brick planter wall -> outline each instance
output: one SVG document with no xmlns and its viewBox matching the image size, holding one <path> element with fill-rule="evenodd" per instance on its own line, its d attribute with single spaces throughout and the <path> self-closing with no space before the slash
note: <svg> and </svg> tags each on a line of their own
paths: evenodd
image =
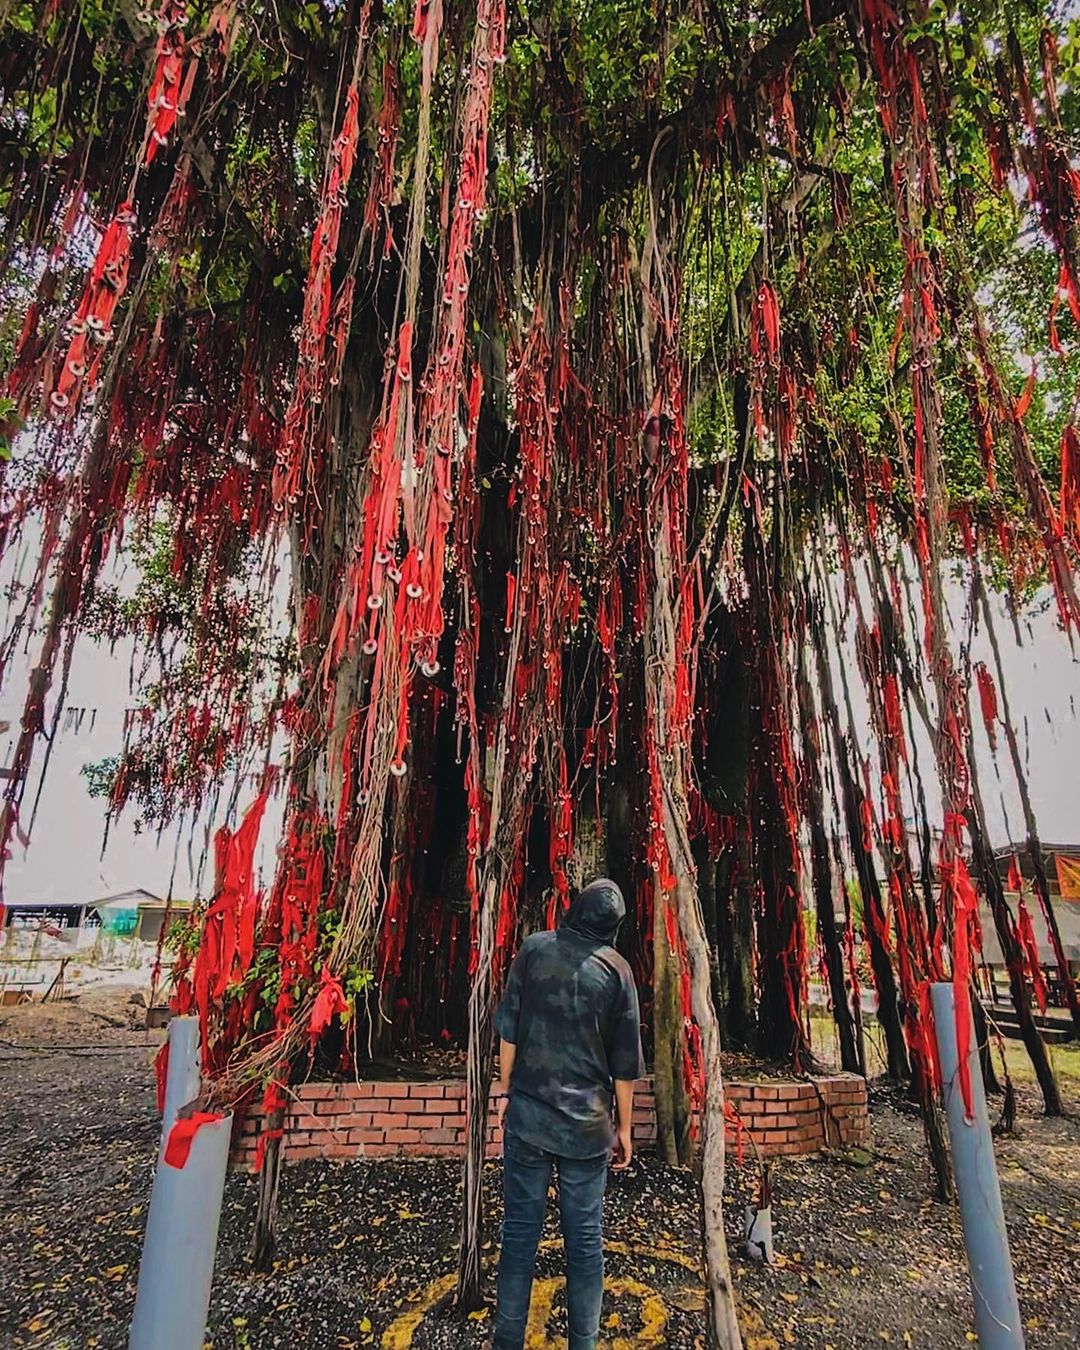
<svg viewBox="0 0 1080 1350">
<path fill-rule="evenodd" d="M 320 1157 L 341 1160 L 396 1157 L 460 1157 L 464 1148 L 464 1084 L 460 1079 L 429 1082 L 381 1082 L 307 1083 L 296 1089 L 285 1125 L 284 1162 Z M 754 1145 L 765 1156 L 808 1154 L 823 1148 L 868 1143 L 870 1134 L 865 1081 L 855 1076 L 839 1075 L 798 1081 L 768 1080 L 726 1083 L 726 1093 L 739 1121 L 738 1129 L 729 1125 L 728 1142 L 751 1155 Z M 253 1170 L 262 1113 L 257 1110 L 245 1116 L 233 1148 L 232 1165 L 239 1170 Z M 652 1082 L 641 1082 L 635 1101 L 634 1132 L 636 1146 L 647 1148 L 655 1142 Z M 493 1113 L 489 1125 L 489 1155 L 498 1156 L 501 1142 Z"/>
</svg>

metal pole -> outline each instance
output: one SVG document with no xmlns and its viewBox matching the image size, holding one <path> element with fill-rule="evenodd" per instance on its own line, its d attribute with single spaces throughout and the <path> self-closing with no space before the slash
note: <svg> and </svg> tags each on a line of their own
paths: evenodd
<svg viewBox="0 0 1080 1350">
<path fill-rule="evenodd" d="M 185 1017 L 171 1019 L 162 1136 L 152 1189 L 135 1306 L 129 1336 L 129 1350 L 201 1350 L 203 1345 L 232 1125 L 232 1115 L 202 1126 L 194 1137 L 187 1163 L 179 1170 L 163 1162 L 164 1146 L 180 1109 L 197 1095 L 200 1088 L 198 1019 Z"/>
<path fill-rule="evenodd" d="M 973 1115 L 967 1119 L 959 1079 L 959 1054 L 952 983 L 936 983 L 930 988 L 944 1088 L 943 1092 L 973 1298 L 976 1330 L 982 1350 L 1024 1350 L 1024 1341 L 976 1039 L 973 1026 L 968 1057 Z"/>
</svg>

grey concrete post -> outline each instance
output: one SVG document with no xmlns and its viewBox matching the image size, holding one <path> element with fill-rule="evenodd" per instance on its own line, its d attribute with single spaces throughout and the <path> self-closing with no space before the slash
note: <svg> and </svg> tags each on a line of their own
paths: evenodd
<svg viewBox="0 0 1080 1350">
<path fill-rule="evenodd" d="M 152 1189 L 135 1306 L 129 1337 L 129 1350 L 200 1350 L 203 1345 L 232 1125 L 232 1115 L 201 1127 L 195 1135 L 186 1165 L 180 1170 L 163 1162 L 164 1147 L 180 1108 L 196 1096 L 200 1088 L 198 1019 L 185 1017 L 171 1019 L 162 1137 Z"/>
<path fill-rule="evenodd" d="M 976 1330 L 982 1350 L 1024 1350 L 1024 1340 L 976 1039 L 972 1028 L 968 1057 L 973 1111 L 971 1120 L 966 1117 L 959 1077 L 959 1054 L 952 983 L 936 983 L 930 988 L 944 1088 L 944 1100 L 973 1298 Z"/>
<path fill-rule="evenodd" d="M 182 1107 L 198 1095 L 201 1086 L 199 1021 L 195 1016 L 172 1017 L 168 1024 L 168 1058 L 162 1121 L 162 1133 L 158 1154 L 159 1164 L 163 1156 L 166 1141 Z"/>
</svg>

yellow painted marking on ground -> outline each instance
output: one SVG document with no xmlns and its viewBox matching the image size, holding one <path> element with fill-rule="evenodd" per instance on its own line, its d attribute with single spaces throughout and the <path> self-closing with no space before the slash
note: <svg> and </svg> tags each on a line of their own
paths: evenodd
<svg viewBox="0 0 1080 1350">
<path fill-rule="evenodd" d="M 383 1335 L 382 1344 L 383 1350 L 408 1350 L 412 1345 L 414 1334 L 430 1310 L 455 1287 L 457 1279 L 456 1274 L 451 1272 L 428 1286 L 412 1309 L 395 1320 Z"/>
<path fill-rule="evenodd" d="M 604 1291 L 614 1296 L 636 1298 L 640 1305 L 641 1328 L 630 1338 L 619 1337 L 600 1343 L 608 1350 L 632 1350 L 663 1345 L 668 1313 L 662 1296 L 653 1288 L 631 1278 L 607 1278 Z M 415 1333 L 429 1313 L 450 1294 L 456 1284 L 456 1274 L 450 1273 L 431 1283 L 407 1312 L 398 1317 L 382 1335 L 382 1350 L 410 1350 Z M 525 1342 L 526 1350 L 546 1350 L 551 1344 L 547 1331 L 556 1294 L 565 1287 L 565 1277 L 559 1276 L 534 1282 Z M 606 1253 L 638 1258 L 647 1258 L 662 1264 L 673 1264 L 700 1274 L 700 1262 L 682 1252 L 608 1241 L 605 1245 Z M 563 1246 L 558 1239 L 548 1239 L 540 1244 L 540 1250 L 552 1250 Z M 701 1291 L 679 1290 L 684 1295 Z"/>
<path fill-rule="evenodd" d="M 678 1264 L 700 1276 L 702 1272 L 702 1264 L 700 1260 L 676 1249 L 662 1248 L 611 1241 L 604 1244 L 605 1252 L 635 1257 L 647 1257 L 662 1263 Z M 556 1239 L 543 1244 L 547 1247 L 562 1246 Z"/>
</svg>

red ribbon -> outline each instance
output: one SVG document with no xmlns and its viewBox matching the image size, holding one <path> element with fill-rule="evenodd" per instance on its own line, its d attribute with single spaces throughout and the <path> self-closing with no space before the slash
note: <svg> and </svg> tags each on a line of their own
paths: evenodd
<svg viewBox="0 0 1080 1350">
<path fill-rule="evenodd" d="M 224 1119 L 221 1112 L 195 1112 L 191 1116 L 177 1120 L 170 1131 L 164 1154 L 164 1163 L 179 1170 L 186 1165 L 196 1135 L 203 1126 Z"/>
</svg>

